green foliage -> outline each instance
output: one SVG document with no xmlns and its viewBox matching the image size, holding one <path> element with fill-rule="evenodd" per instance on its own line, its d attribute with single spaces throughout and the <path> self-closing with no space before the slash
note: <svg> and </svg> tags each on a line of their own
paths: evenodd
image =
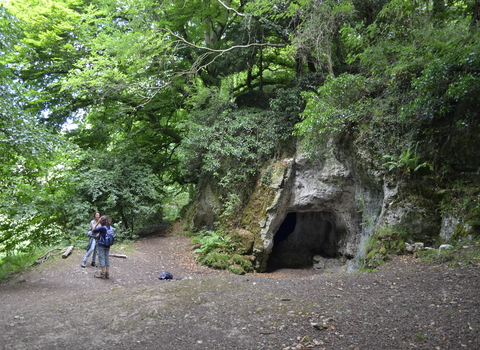
<svg viewBox="0 0 480 350">
<path fill-rule="evenodd" d="M 336 78 L 328 78 L 324 85 L 319 88 L 316 93 L 312 92 L 304 92 L 302 95 L 307 102 L 306 107 L 302 114 L 304 120 L 295 125 L 295 134 L 302 137 L 305 149 L 310 153 L 314 153 L 331 138 L 338 137 L 339 133 L 349 124 L 355 121 L 361 117 L 364 109 L 370 104 L 366 97 L 368 92 L 367 79 L 361 76 L 344 73 Z"/>
<path fill-rule="evenodd" d="M 0 237 L 0 252 L 5 252 L 8 254 L 13 251 L 24 252 L 28 252 L 34 247 L 38 247 L 59 242 L 64 236 L 59 226 L 54 224 L 40 213 L 33 213 L 31 215 L 20 218 L 10 218 L 2 214 L 2 221 L 0 225 L 0 230 L 2 233 Z M 33 206 L 28 208 L 29 209 L 36 208 Z"/>
<path fill-rule="evenodd" d="M 253 0 L 255 1 L 250 1 L 245 4 L 245 8 L 247 12 L 251 13 L 256 16 L 267 16 L 273 18 L 273 19 L 286 18 L 290 17 L 296 14 L 297 12 L 302 10 L 311 0 L 290 1 L 278 0 Z"/>
<path fill-rule="evenodd" d="M 62 93 L 60 83 L 63 79 L 77 57 L 84 53 L 85 48 L 78 41 L 78 35 L 77 28 L 84 18 L 82 12 L 83 0 L 36 1 L 28 0 L 8 1 L 6 8 L 18 18 L 18 25 L 22 31 L 21 43 L 15 47 L 15 50 L 5 57 L 18 79 L 27 89 L 23 95 L 24 99 L 23 103 L 28 107 L 30 111 L 40 115 L 44 122 L 52 126 L 59 127 L 65 122 L 75 103 L 71 103 L 71 97 Z"/>
<path fill-rule="evenodd" d="M 253 110 L 238 110 L 226 109 L 219 115 L 210 117 L 204 123 L 189 121 L 189 129 L 182 143 L 182 159 L 186 176 L 190 178 L 195 177 L 202 173 L 207 173 L 220 180 L 223 187 L 230 187 L 236 184 L 244 182 L 257 173 L 259 164 L 271 154 L 274 146 L 271 142 L 275 134 L 275 126 L 260 112 Z"/>
<path fill-rule="evenodd" d="M 345 49 L 347 53 L 346 58 L 346 62 L 350 64 L 355 63 L 360 53 L 363 52 L 365 43 L 365 35 L 362 35 L 363 27 L 362 23 L 357 23 L 353 29 L 348 23 L 344 23 L 340 31 L 342 39 Z"/>
<path fill-rule="evenodd" d="M 391 227 L 386 227 L 380 229 L 371 236 L 365 248 L 366 252 L 366 256 L 363 264 L 364 268 L 370 268 L 368 269 L 376 268 L 388 260 L 390 255 L 395 254 L 399 255 L 405 253 L 405 243 L 407 236 L 405 233 Z"/>
<path fill-rule="evenodd" d="M 204 255 L 218 248 L 222 249 L 227 250 L 232 248 L 230 241 L 231 237 L 225 237 L 220 233 L 216 231 L 202 231 L 197 239 L 193 241 L 194 243 L 198 242 L 202 247 L 197 249 L 193 252 Z"/>
<path fill-rule="evenodd" d="M 21 32 L 18 26 L 18 20 L 7 10 L 5 6 L 0 6 L 0 28 L 2 35 L 0 38 L 0 51 L 1 57 L 8 52 L 12 52 L 15 45 L 17 45 L 20 37 L 21 37 Z"/>
<path fill-rule="evenodd" d="M 252 261 L 251 263 L 250 257 L 242 255 L 234 254 L 229 258 L 229 263 L 228 270 L 233 273 L 237 275 L 242 275 L 253 270 Z"/>
<path fill-rule="evenodd" d="M 436 194 L 442 199 L 440 204 L 442 211 L 450 213 L 457 213 L 458 217 L 463 218 L 464 222 L 468 221 L 470 217 L 475 218 L 478 214 L 477 210 L 480 204 L 480 184 L 476 176 L 471 179 L 463 180 L 459 180 L 452 182 L 448 182 L 446 185 L 436 188 Z"/>
<path fill-rule="evenodd" d="M 0 226 L 0 251 L 28 250 L 32 247 L 36 247 L 54 243 L 63 237 L 70 236 L 71 231 L 78 222 L 78 210 L 84 213 L 90 209 L 85 203 L 74 201 L 76 185 L 75 176 L 72 172 L 78 161 L 81 153 L 75 146 L 69 144 L 62 138 L 49 133 L 47 128 L 38 123 L 33 117 L 25 112 L 10 108 L 9 117 L 0 119 Z"/>
<path fill-rule="evenodd" d="M 300 114 L 303 109 L 304 103 L 301 94 L 303 90 L 311 90 L 315 88 L 318 83 L 316 75 L 306 75 L 300 79 L 297 79 L 295 87 L 289 88 L 281 88 L 277 90 L 274 97 L 270 99 L 270 109 L 266 113 L 266 117 L 270 119 L 275 125 L 275 133 L 272 137 L 271 143 L 275 143 L 275 151 L 277 152 L 284 148 L 282 142 L 285 142 L 291 139 L 295 125 L 300 119 Z"/>
<path fill-rule="evenodd" d="M 118 158 L 98 157 L 95 162 L 89 162 L 79 169 L 80 173 L 78 185 L 82 200 L 92 203 L 100 212 L 110 216 L 114 223 L 122 222 L 123 226 L 131 233 L 149 223 L 157 223 L 162 221 L 161 209 L 162 199 L 162 182 L 147 165 L 138 163 L 135 158 L 118 155 Z"/>
<path fill-rule="evenodd" d="M 422 261 L 426 263 L 445 264 L 451 267 L 463 267 L 480 266 L 480 242 L 478 238 L 470 239 L 465 238 L 455 242 L 451 242 L 453 249 L 432 249 L 419 251 L 416 255 Z"/>
<path fill-rule="evenodd" d="M 298 10 L 297 14 L 301 19 L 296 31 L 293 41 L 298 50 L 298 55 L 304 60 L 309 62 L 309 69 L 313 70 L 312 64 L 319 70 L 333 77 L 335 74 L 334 64 L 342 64 L 343 57 L 339 52 L 339 44 L 337 40 L 338 33 L 344 23 L 349 21 L 353 13 L 353 1 L 337 1 L 327 0 L 322 2 L 314 1 L 308 1 Z"/>
<path fill-rule="evenodd" d="M 478 133 L 478 80 L 478 31 L 471 27 L 472 8 L 455 3 L 444 4 L 442 21 L 437 21 L 439 14 L 417 2 L 387 1 L 376 18 L 362 23 L 346 23 L 342 32 L 342 38 L 346 48 L 349 62 L 358 66 L 362 75 L 368 76 L 370 84 L 371 107 L 359 125 L 353 124 L 345 131 L 356 138 L 355 142 L 370 152 L 372 162 L 376 167 L 383 165 L 400 175 L 417 171 L 416 175 L 429 176 L 441 172 L 443 176 L 454 169 L 468 171 L 478 167 L 478 157 L 473 156 Z M 428 169 L 433 171 L 418 171 Z"/>
<path fill-rule="evenodd" d="M 0 283 L 4 280 L 32 265 L 37 259 L 49 250 L 49 248 L 39 248 L 25 252 L 18 252 L 20 251 L 13 252 L 7 255 L 0 253 Z"/>
<path fill-rule="evenodd" d="M 435 53 L 435 57 L 429 57 L 420 76 L 412 81 L 412 92 L 413 100 L 403 109 L 403 115 L 407 117 L 413 115 L 422 118 L 433 118 L 437 116 L 444 117 L 458 113 L 459 124 L 467 122 L 478 112 L 475 106 L 480 102 L 480 75 L 478 68 L 480 64 L 480 33 L 470 31 L 467 23 L 459 22 L 445 27 L 443 30 L 437 30 L 433 33 L 429 32 L 425 33 L 424 40 L 430 40 L 429 46 Z M 436 39 L 430 39 L 434 34 Z"/>
<path fill-rule="evenodd" d="M 209 252 L 202 257 L 203 258 L 196 260 L 199 262 L 215 269 L 227 269 L 229 265 L 229 258 L 228 254 L 215 250 Z"/>
<path fill-rule="evenodd" d="M 469 199 L 464 200 L 462 204 L 469 207 L 469 210 L 465 210 L 463 217 L 464 223 L 456 226 L 454 230 L 454 234 L 451 240 L 457 241 L 461 241 L 469 237 L 480 238 L 480 206 L 478 206 L 478 195 L 477 193 L 477 198 L 468 200 Z M 476 206 L 472 208 L 473 204 Z M 478 193 L 478 189 L 475 191 Z"/>
<path fill-rule="evenodd" d="M 15 211 L 8 210 L 10 238 L 17 243 L 8 243 L 10 248 L 24 240 L 14 226 L 25 228 L 14 216 L 22 217 L 29 209 L 42 215 L 33 216 L 42 222 L 51 224 L 57 231 L 52 237 L 83 235 L 87 215 L 96 209 L 108 214 L 129 230 L 162 220 L 162 203 L 166 205 L 162 188 L 164 184 L 184 180 L 178 170 L 175 149 L 182 138 L 182 130 L 190 128 L 182 123 L 189 109 L 198 111 L 203 109 L 193 97 L 193 106 L 184 105 L 185 98 L 192 90 L 187 75 L 199 77 L 205 86 L 220 86 L 220 77 L 240 70 L 234 62 L 248 62 L 249 74 L 242 73 L 242 78 L 249 77 L 248 85 L 268 82 L 262 76 L 287 81 L 293 60 L 282 58 L 274 48 L 261 50 L 263 67 L 258 68 L 260 51 L 254 46 L 246 50 L 235 50 L 229 55 L 206 53 L 194 45 L 218 49 L 244 43 L 246 37 L 280 38 L 274 26 L 261 34 L 260 22 L 251 27 L 243 27 L 233 13 L 216 1 L 183 3 L 179 2 L 152 5 L 149 0 L 136 0 L 132 6 L 119 5 L 115 0 L 87 2 L 76 0 L 47 2 L 27 0 L 20 0 L 9 4 L 9 9 L 18 17 L 22 32 L 18 31 L 20 43 L 16 41 L 13 15 L 2 23 L 2 44 L 17 51 L 1 57 L 7 59 L 13 73 L 5 80 L 12 87 L 16 81 L 28 88 L 17 94 L 26 97 L 23 102 L 40 122 L 59 127 L 68 118 L 77 123 L 78 128 L 68 133 L 69 139 L 91 155 L 91 159 L 73 164 L 54 182 L 57 187 L 43 186 L 45 174 L 54 163 L 42 164 L 42 172 L 26 185 L 12 176 L 18 164 L 32 162 L 30 154 L 47 139 L 48 132 L 28 140 L 15 130 L 15 139 L 25 150 L 20 152 L 18 147 L 14 152 L 26 156 L 17 162 L 10 151 L 2 153 L 11 161 L 1 170 L 14 192 L 23 196 L 4 197 Z M 230 170 L 218 172 L 222 186 L 231 190 L 237 181 L 245 182 L 256 174 L 258 164 L 271 154 L 271 145 L 285 138 L 271 132 L 269 116 L 254 116 L 258 112 L 245 112 L 249 117 L 244 122 L 242 112 L 230 119 L 238 123 L 235 132 L 245 135 L 245 139 L 237 141 L 237 135 L 228 135 L 228 127 L 222 126 L 226 142 L 213 145 L 212 153 L 198 158 L 205 160 L 204 171 L 210 174 L 215 171 L 216 156 L 220 157 L 222 165 L 229 163 L 228 156 L 236 157 Z M 226 190 L 224 216 L 230 216 L 241 199 Z M 35 197 L 33 204 L 20 210 L 17 201 L 27 202 Z M 230 146 L 226 158 L 220 155 L 222 145 Z M 286 130 L 285 124 L 276 120 L 274 128 Z M 37 135 L 39 123 L 32 123 L 33 134 Z M 45 212 L 51 212 L 51 218 L 41 220 Z M 38 189 L 45 190 L 45 195 L 33 195 Z M 25 115 L 18 114 L 18 124 L 25 120 Z M 249 36 L 238 35 L 243 31 L 251 29 Z M 28 164 L 28 169 L 41 169 L 36 165 Z M 13 100 L 1 106 L 6 111 Z M 214 112 L 208 118 L 216 118 L 218 113 Z M 184 39 L 184 45 L 178 45 L 180 39 Z M 59 187 L 60 178 L 65 184 Z"/>
<path fill-rule="evenodd" d="M 267 186 L 268 186 L 271 184 L 273 171 L 272 170 L 272 165 L 270 164 L 265 170 L 262 174 L 260 181 L 262 185 Z"/>
<path fill-rule="evenodd" d="M 281 151 L 284 142 L 290 137 L 300 109 L 295 103 L 300 103 L 300 97 L 298 89 L 281 89 L 271 101 L 272 109 L 267 111 L 253 108 L 238 108 L 226 98 L 225 92 L 216 88 L 199 88 L 197 94 L 192 95 L 190 102 L 197 109 L 192 111 L 190 118 L 185 124 L 187 130 L 177 153 L 180 160 L 180 166 L 184 181 L 189 182 L 214 181 L 220 188 L 218 192 L 222 207 L 219 216 L 225 221 L 235 218 L 239 213 L 251 186 L 265 161 Z"/>
<path fill-rule="evenodd" d="M 163 219 L 168 222 L 173 222 L 181 218 L 182 209 L 188 204 L 189 200 L 189 193 L 184 187 L 176 185 L 171 185 L 164 188 L 164 196 L 162 199 L 162 203 Z"/>
<path fill-rule="evenodd" d="M 418 142 L 413 152 L 411 147 L 406 151 L 402 152 L 399 156 L 384 155 L 383 158 L 388 161 L 382 165 L 387 166 L 389 171 L 396 169 L 400 169 L 406 174 L 411 172 L 415 172 L 422 168 L 427 168 L 432 169 L 432 166 L 427 162 L 420 163 L 420 157 L 416 155 L 416 149 L 418 146 Z"/>
<path fill-rule="evenodd" d="M 225 236 L 222 231 L 201 231 L 197 237 L 192 238 L 192 243 L 201 245 L 200 247 L 194 250 L 194 253 L 198 254 L 196 261 L 207 266 L 218 269 L 227 269 L 236 274 L 244 274 L 244 273 L 252 270 L 252 264 L 249 257 L 241 255 L 235 253 L 235 244 L 230 236 Z"/>
<path fill-rule="evenodd" d="M 219 269 L 224 269 L 228 268 L 229 255 L 228 252 L 232 247 L 230 236 L 225 237 L 220 233 L 216 231 L 203 231 L 197 238 L 192 240 L 193 243 L 200 243 L 200 248 L 194 250 L 194 253 L 199 254 L 196 259 L 196 261 L 211 267 Z"/>
</svg>

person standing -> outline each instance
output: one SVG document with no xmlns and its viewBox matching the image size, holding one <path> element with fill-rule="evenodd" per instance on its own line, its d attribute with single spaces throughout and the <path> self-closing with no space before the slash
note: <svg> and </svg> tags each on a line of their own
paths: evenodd
<svg viewBox="0 0 480 350">
<path fill-rule="evenodd" d="M 90 230 L 88 231 L 89 241 L 87 248 L 87 251 L 85 255 L 81 264 L 81 268 L 85 268 L 88 259 L 91 254 L 93 253 L 91 266 L 96 266 L 96 262 L 95 264 L 97 252 L 95 233 L 94 235 L 93 230 L 101 226 L 99 221 L 101 216 L 99 212 L 98 211 L 94 213 L 94 218 L 90 223 Z"/>
<path fill-rule="evenodd" d="M 107 234 L 107 230 L 114 230 L 111 226 L 111 219 L 107 216 L 101 216 L 99 221 L 101 225 L 100 227 L 94 229 L 92 232 L 96 234 L 97 242 L 97 251 L 101 269 L 101 273 L 93 275 L 97 278 L 109 279 L 109 267 L 110 269 L 109 256 L 110 246 L 105 246 L 105 239 Z"/>
</svg>

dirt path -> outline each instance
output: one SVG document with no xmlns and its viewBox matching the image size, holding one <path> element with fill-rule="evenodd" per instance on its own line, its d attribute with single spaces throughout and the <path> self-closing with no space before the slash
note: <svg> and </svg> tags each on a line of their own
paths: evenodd
<svg viewBox="0 0 480 350">
<path fill-rule="evenodd" d="M 188 237 L 169 236 L 142 239 L 127 252 L 112 247 L 112 252 L 127 254 L 128 259 L 111 258 L 111 280 L 100 280 L 92 277 L 97 268 L 89 266 L 83 270 L 79 265 L 85 251 L 76 251 L 67 259 L 55 258 L 0 285 L 0 307 L 1 315 L 0 348 L 5 349 L 303 349 L 480 349 L 480 269 L 451 269 L 444 266 L 427 266 L 409 257 L 400 257 L 373 273 L 340 273 L 318 274 L 311 270 L 284 270 L 269 274 L 255 274 L 241 276 L 197 266 L 190 251 L 190 241 Z M 162 271 L 170 271 L 177 280 L 169 282 L 157 279 Z"/>
</svg>

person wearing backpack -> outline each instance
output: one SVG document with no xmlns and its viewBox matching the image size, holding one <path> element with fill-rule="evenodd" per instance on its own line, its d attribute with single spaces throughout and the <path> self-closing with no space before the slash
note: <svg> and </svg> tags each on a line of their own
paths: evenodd
<svg viewBox="0 0 480 350">
<path fill-rule="evenodd" d="M 98 211 L 94 213 L 94 218 L 91 222 L 90 224 L 90 228 L 88 232 L 89 242 L 87 246 L 87 251 L 82 261 L 81 266 L 83 268 L 87 267 L 86 266 L 87 261 L 90 255 L 93 253 L 91 266 L 96 266 L 96 254 L 97 256 L 96 243 L 95 235 L 92 231 L 96 228 L 101 226 L 99 220 L 101 216 L 99 212 Z"/>
<path fill-rule="evenodd" d="M 97 251 L 101 269 L 101 273 L 93 275 L 97 278 L 109 279 L 109 269 L 110 265 L 109 260 L 109 255 L 110 247 L 114 242 L 115 238 L 115 234 L 113 229 L 111 226 L 111 219 L 107 216 L 101 216 L 99 221 L 102 226 L 95 229 L 92 231 L 96 234 L 97 242 Z"/>
</svg>

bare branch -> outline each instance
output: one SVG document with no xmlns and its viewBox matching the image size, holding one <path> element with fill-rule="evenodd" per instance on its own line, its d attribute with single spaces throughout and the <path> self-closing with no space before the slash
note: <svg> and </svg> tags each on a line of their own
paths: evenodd
<svg viewBox="0 0 480 350">
<path fill-rule="evenodd" d="M 212 49 L 207 47 L 201 46 L 196 45 L 186 40 L 168 29 L 163 29 L 176 38 L 188 46 L 207 51 L 214 53 L 225 53 L 231 51 L 235 49 L 244 48 L 248 48 L 257 46 L 258 47 L 277 47 L 282 48 L 286 46 L 285 44 L 258 43 L 252 43 L 244 45 L 235 45 L 223 50 L 217 49 Z"/>
<path fill-rule="evenodd" d="M 220 4 L 228 10 L 232 11 L 239 16 L 245 17 L 249 17 L 252 15 L 247 14 L 243 14 L 238 12 L 238 11 L 233 8 L 229 7 L 220 0 L 217 0 Z"/>
</svg>

